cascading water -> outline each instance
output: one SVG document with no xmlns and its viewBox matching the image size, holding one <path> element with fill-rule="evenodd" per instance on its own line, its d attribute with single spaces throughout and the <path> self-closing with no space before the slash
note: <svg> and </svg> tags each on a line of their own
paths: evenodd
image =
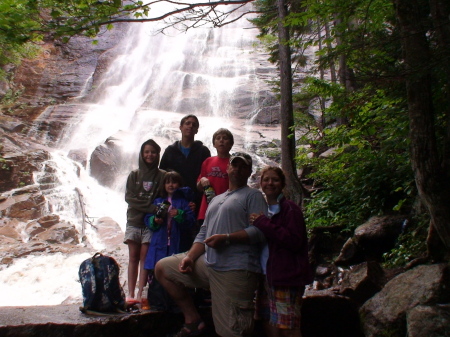
<svg viewBox="0 0 450 337">
<path fill-rule="evenodd" d="M 93 103 L 83 103 L 82 114 L 78 123 L 66 130 L 58 148 L 52 151 L 49 163 L 57 172 L 59 183 L 45 193 L 49 206 L 49 213 L 57 214 L 62 219 L 74 224 L 79 232 L 83 231 L 82 212 L 94 219 L 110 216 L 124 231 L 126 220 L 126 204 L 124 200 L 125 181 L 129 171 L 137 167 L 138 150 L 141 143 L 150 137 L 158 142 L 162 149 L 180 138 L 179 121 L 185 114 L 192 113 L 199 117 L 200 127 L 196 139 L 203 141 L 215 156 L 211 140 L 212 134 L 220 127 L 228 128 L 235 136 L 235 144 L 232 151 L 249 150 L 264 138 L 270 141 L 279 137 L 279 127 L 254 127 L 249 121 L 261 103 L 260 93 L 269 89 L 258 71 L 266 57 L 257 54 L 253 46 L 257 33 L 244 18 L 235 23 L 220 29 L 194 29 L 170 36 L 152 33 L 153 24 L 135 24 L 130 26 L 128 33 L 118 48 L 118 54 L 91 95 Z M 11 296 L 0 296 L 0 306 L 17 305 L 51 305 L 63 302 L 80 302 L 81 292 L 77 274 L 79 264 L 91 254 L 84 253 L 67 256 L 57 254 L 46 256 L 31 256 L 17 260 L 10 266 L 0 272 L 0 284 Z M 96 148 L 103 145 L 107 139 L 113 140 L 120 150 L 122 161 L 117 163 L 115 179 L 106 187 L 102 186 L 90 174 L 91 169 L 89 159 Z M 89 225 L 85 230 L 89 243 L 97 250 L 103 249 L 103 241 Z M 67 158 L 69 151 L 80 151 L 85 154 L 87 161 L 86 167 Z M 263 77 L 274 70 L 269 65 L 270 71 L 264 70 Z M 257 165 L 264 163 L 264 158 L 257 158 Z"/>
</svg>

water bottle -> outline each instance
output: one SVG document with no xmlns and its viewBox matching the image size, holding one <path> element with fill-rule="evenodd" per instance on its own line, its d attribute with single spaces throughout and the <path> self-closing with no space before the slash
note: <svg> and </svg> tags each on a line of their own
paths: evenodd
<svg viewBox="0 0 450 337">
<path fill-rule="evenodd" d="M 165 215 L 167 211 L 167 210 L 171 204 L 167 199 L 160 204 L 159 205 L 157 210 L 155 214 L 155 218 L 163 218 Z"/>
<path fill-rule="evenodd" d="M 148 287 L 145 287 L 143 290 L 141 301 L 141 310 L 150 310 L 150 307 L 148 299 Z"/>
<path fill-rule="evenodd" d="M 204 191 L 208 205 L 210 203 L 212 199 L 216 196 L 214 189 L 209 185 L 205 187 L 204 186 Z"/>
</svg>

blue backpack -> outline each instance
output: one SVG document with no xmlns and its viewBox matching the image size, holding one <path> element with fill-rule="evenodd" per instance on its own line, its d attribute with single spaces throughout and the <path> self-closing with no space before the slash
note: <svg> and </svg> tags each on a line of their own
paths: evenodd
<svg viewBox="0 0 450 337">
<path fill-rule="evenodd" d="M 119 274 L 120 270 L 116 261 L 111 257 L 105 256 L 100 253 L 96 253 L 92 258 L 87 259 L 81 263 L 79 270 L 79 279 L 82 287 L 83 305 L 80 309 L 81 312 L 87 313 L 104 312 L 102 313 L 123 312 L 126 308 L 125 295 L 119 280 Z"/>
</svg>

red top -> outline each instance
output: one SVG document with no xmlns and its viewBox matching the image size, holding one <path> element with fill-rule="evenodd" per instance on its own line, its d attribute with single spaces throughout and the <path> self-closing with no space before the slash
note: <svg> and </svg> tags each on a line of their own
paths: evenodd
<svg viewBox="0 0 450 337">
<path fill-rule="evenodd" d="M 210 184 L 214 190 L 216 195 L 221 194 L 228 190 L 229 185 L 229 181 L 227 171 L 227 167 L 229 162 L 229 158 L 222 158 L 216 156 L 207 158 L 202 164 L 200 174 L 197 180 L 197 182 L 203 177 L 209 178 Z M 203 194 L 199 211 L 198 216 L 198 220 L 204 220 L 206 211 L 208 205 L 206 199 L 205 195 Z"/>
</svg>

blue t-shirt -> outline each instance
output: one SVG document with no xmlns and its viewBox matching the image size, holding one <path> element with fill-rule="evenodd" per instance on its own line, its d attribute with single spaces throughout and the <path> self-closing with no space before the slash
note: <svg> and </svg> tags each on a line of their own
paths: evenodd
<svg viewBox="0 0 450 337">
<path fill-rule="evenodd" d="M 180 143 L 180 149 L 184 156 L 187 157 L 189 155 L 190 151 L 191 148 L 189 148 L 183 147 Z"/>
</svg>

